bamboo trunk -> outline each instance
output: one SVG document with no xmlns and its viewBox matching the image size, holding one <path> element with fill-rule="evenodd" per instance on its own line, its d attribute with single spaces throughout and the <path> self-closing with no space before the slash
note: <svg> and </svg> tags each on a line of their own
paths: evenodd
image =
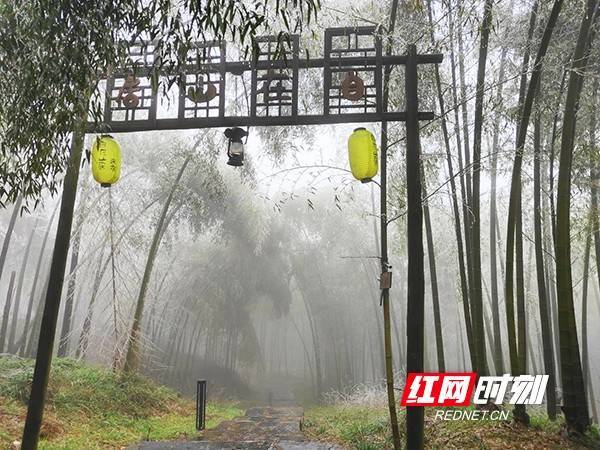
<svg viewBox="0 0 600 450">
<path fill-rule="evenodd" d="M 0 353 L 2 353 L 4 349 L 4 345 L 6 340 L 9 317 L 12 303 L 14 282 L 16 273 L 15 271 L 11 271 L 10 280 L 8 286 L 7 294 L 3 312 L 2 320 L 0 323 Z"/>
<path fill-rule="evenodd" d="M 59 204 L 58 202 L 54 209 L 46 228 L 43 239 L 34 275 L 25 317 L 23 332 L 16 346 L 18 350 L 17 350 L 20 356 L 24 356 L 26 354 L 25 350 L 27 345 L 27 337 L 30 332 L 30 323 L 33 310 L 35 295 L 43 261 L 43 258 L 53 220 L 58 209 Z"/>
<path fill-rule="evenodd" d="M 128 344 L 125 361 L 124 370 L 127 372 L 135 372 L 139 366 L 139 358 L 140 330 L 146 295 L 155 260 L 162 236 L 166 228 L 167 223 L 167 215 L 176 190 L 187 166 L 192 159 L 193 153 L 190 153 L 185 159 L 177 175 L 166 200 L 156 228 L 146 262 L 144 273 L 141 283 L 136 305 L 132 326 L 128 338 Z"/>
<path fill-rule="evenodd" d="M 7 349 L 9 353 L 16 353 L 17 349 L 15 342 L 18 325 L 19 315 L 20 309 L 22 288 L 25 276 L 26 269 L 32 243 L 37 227 L 37 220 L 36 220 L 27 242 L 25 251 L 20 269 L 19 274 L 15 296 L 15 299 L 13 311 L 13 319 L 11 323 L 8 338 L 8 344 Z"/>
<path fill-rule="evenodd" d="M 78 214 L 76 220 L 72 245 L 71 248 L 71 257 L 66 298 L 58 350 L 56 354 L 60 357 L 66 356 L 68 351 L 68 341 L 71 331 L 71 319 L 73 307 L 75 288 L 76 290 L 76 276 L 79 259 L 79 254 L 81 238 L 85 215 L 85 207 L 88 196 L 88 192 L 84 187 L 81 197 Z"/>
<path fill-rule="evenodd" d="M 15 224 L 21 208 L 23 198 L 20 194 L 16 200 L 14 204 L 12 213 L 9 222 L 7 230 L 3 241 L 3 245 L 0 254 L 0 279 L 1 279 L 11 239 Z"/>
<path fill-rule="evenodd" d="M 557 289 L 563 396 L 563 410 L 568 427 L 579 432 L 584 432 L 589 426 L 589 414 L 583 378 L 574 307 L 572 275 L 571 270 L 570 214 L 572 166 L 578 107 L 584 80 L 584 75 L 589 56 L 589 52 L 594 36 L 594 25 L 598 19 L 597 12 L 600 0 L 588 0 L 586 10 L 580 26 L 579 34 L 572 61 L 565 104 L 561 145 L 557 196 L 556 245 Z"/>
<path fill-rule="evenodd" d="M 541 136 L 540 114 L 538 110 L 535 117 L 534 128 L 534 205 L 533 211 L 534 217 L 534 237 L 538 298 L 542 336 L 543 356 L 545 372 L 549 377 L 547 388 L 547 412 L 550 419 L 555 421 L 556 417 L 556 392 L 554 352 L 553 343 L 551 333 L 551 325 L 548 306 L 549 304 L 546 288 L 546 273 L 544 259 L 542 220 L 541 191 L 541 144 L 540 142 Z"/>
<path fill-rule="evenodd" d="M 437 364 L 439 372 L 446 372 L 445 363 L 444 350 L 440 304 L 435 257 L 435 251 L 428 200 L 423 203 L 423 213 L 425 225 L 427 246 L 430 274 L 430 278 L 432 301 L 433 306 L 434 324 L 436 342 Z M 427 194 L 425 177 L 423 169 L 421 167 L 421 173 L 423 197 L 427 199 Z"/>
<path fill-rule="evenodd" d="M 447 124 L 445 110 L 445 105 L 442 88 L 441 78 L 438 65 L 434 65 L 434 70 L 436 83 L 437 97 L 440 108 L 440 114 L 443 137 L 446 153 L 446 159 L 448 167 L 448 174 L 450 181 L 450 187 L 454 217 L 454 225 L 456 240 L 458 258 L 460 282 L 463 308 L 467 325 L 468 342 L 472 342 L 472 332 L 470 316 L 468 285 L 464 257 L 463 241 L 461 227 L 461 223 L 456 185 L 452 159 L 450 141 Z M 430 29 L 430 41 L 435 44 L 432 10 L 431 5 L 431 0 L 428 3 L 428 17 Z M 457 150 L 460 152 L 460 143 Z M 429 213 L 427 210 L 426 222 Z M 460 142 L 459 132 L 457 136 Z"/>
<path fill-rule="evenodd" d="M 481 146 L 483 127 L 483 107 L 485 88 L 485 81 L 489 36 L 492 23 L 492 14 L 493 0 L 486 0 L 480 38 L 475 105 L 475 115 L 473 137 L 473 182 L 471 204 L 471 223 L 472 279 L 471 291 L 472 295 L 472 316 L 474 336 L 474 346 L 476 353 L 477 371 L 479 376 L 488 374 L 483 317 L 483 302 L 482 295 L 480 229 L 480 182 Z"/>
</svg>

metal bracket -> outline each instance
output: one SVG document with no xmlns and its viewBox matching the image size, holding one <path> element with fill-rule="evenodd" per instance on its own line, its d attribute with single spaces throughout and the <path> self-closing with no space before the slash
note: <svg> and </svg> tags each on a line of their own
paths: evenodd
<svg viewBox="0 0 600 450">
<path fill-rule="evenodd" d="M 380 289 L 390 289 L 392 285 L 392 272 L 382 272 L 380 278 Z"/>
</svg>

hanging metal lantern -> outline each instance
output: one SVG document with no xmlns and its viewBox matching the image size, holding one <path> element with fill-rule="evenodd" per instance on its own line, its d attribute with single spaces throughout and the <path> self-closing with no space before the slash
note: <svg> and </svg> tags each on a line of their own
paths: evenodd
<svg viewBox="0 0 600 450">
<path fill-rule="evenodd" d="M 227 164 L 233 166 L 243 166 L 244 154 L 244 144 L 242 140 L 243 138 L 248 136 L 248 132 L 238 127 L 230 128 L 225 130 L 224 134 L 228 139 L 228 146 L 227 150 L 228 160 Z"/>
<path fill-rule="evenodd" d="M 120 179 L 121 166 L 122 162 L 121 155 L 121 150 L 117 141 L 111 135 L 102 135 L 96 139 L 91 151 L 91 158 L 92 172 L 95 180 L 103 187 L 109 187 Z"/>
<path fill-rule="evenodd" d="M 378 150 L 374 135 L 369 131 L 364 128 L 357 128 L 350 136 L 348 140 L 348 153 L 351 170 L 354 177 L 364 183 L 368 182 L 378 173 Z"/>
</svg>

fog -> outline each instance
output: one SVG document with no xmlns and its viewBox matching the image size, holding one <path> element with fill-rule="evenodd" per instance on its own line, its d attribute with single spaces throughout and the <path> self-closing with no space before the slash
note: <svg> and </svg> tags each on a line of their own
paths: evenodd
<svg viewBox="0 0 600 450">
<path fill-rule="evenodd" d="M 71 294 L 73 307 L 65 355 L 108 366 L 123 367 L 135 307 L 162 204 L 186 153 L 195 155 L 177 187 L 147 291 L 140 336 L 143 373 L 187 394 L 193 394 L 196 379 L 207 379 L 214 389 L 231 396 L 262 397 L 294 394 L 298 402 L 314 402 L 327 393 L 352 391 L 359 385 L 382 386 L 384 375 L 382 328 L 379 284 L 378 185 L 358 183 L 347 171 L 345 139 L 351 128 L 322 126 L 303 129 L 307 140 L 296 139 L 285 145 L 303 145 L 302 154 L 283 155 L 278 166 L 260 155 L 272 137 L 260 130 L 248 140 L 246 166 L 240 169 L 225 165 L 224 151 L 227 141 L 216 132 L 180 133 L 144 133 L 118 136 L 124 157 L 122 180 L 108 190 L 94 182 L 87 164 L 82 172 L 71 249 L 58 330 L 63 330 L 65 302 Z M 0 288 L 5 293 L 13 270 L 22 289 L 11 312 L 11 324 L 17 310 L 16 341 L 23 335 L 28 306 L 32 303 L 31 325 L 27 330 L 34 342 L 18 353 L 33 356 L 56 224 L 57 199 L 48 196 L 41 207 L 17 219 Z M 456 251 L 444 170 L 431 171 L 429 184 L 431 220 L 433 225 L 447 371 L 470 370 L 456 265 Z M 390 224 L 390 260 L 394 277 L 391 293 L 394 370 L 401 381 L 405 370 L 406 332 L 406 246 L 401 194 L 403 189 L 402 150 L 395 153 L 390 206 L 399 218 Z M 536 289 L 533 281 L 532 242 L 526 241 L 528 332 L 530 347 L 528 373 L 543 373 Z M 436 371 L 436 349 L 428 274 L 426 281 L 426 369 Z M 598 289 L 591 289 L 590 319 L 598 314 Z M 486 276 L 486 334 L 491 337 L 491 315 Z M 2 225 L 6 229 L 12 210 L 2 211 Z M 592 373 L 598 374 L 597 354 L 591 353 Z M 590 328 L 590 341 L 600 338 L 597 328 Z M 581 258 L 574 261 L 575 273 L 581 273 Z M 74 245 L 79 245 L 78 260 L 73 260 Z M 484 273 L 489 273 L 489 263 L 484 259 Z M 25 272 L 19 272 L 26 257 Z"/>
<path fill-rule="evenodd" d="M 303 405 L 370 387 L 383 390 L 385 375 L 380 278 L 379 184 L 357 182 L 348 170 L 347 141 L 354 124 L 263 128 L 250 128 L 243 168 L 226 165 L 227 141 L 221 129 L 113 134 L 121 146 L 123 161 L 121 181 L 107 190 L 93 180 L 88 161 L 82 167 L 55 345 L 57 354 L 116 369 L 125 367 L 133 338 L 141 373 L 191 396 L 197 379 L 207 379 L 212 393 L 238 398 L 290 399 Z M 515 127 L 510 110 L 517 102 L 519 65 L 517 55 L 523 36 L 510 49 L 504 112 L 497 116 L 494 104 L 487 111 L 499 124 L 497 202 L 498 223 L 490 223 L 491 176 L 489 159 L 493 154 L 494 119 L 485 124 L 482 155 L 481 218 L 484 326 L 488 367 L 491 373 L 510 373 L 503 288 L 506 228 Z M 57 223 L 58 196 L 45 193 L 39 205 L 17 216 L 0 282 L 0 306 L 7 329 L 5 346 L 0 351 L 34 358 Z M 465 329 L 450 187 L 441 134 L 435 122 L 422 128 L 424 204 L 428 206 L 432 229 L 446 372 L 472 370 Z M 391 299 L 393 365 L 398 386 L 402 389 L 406 366 L 407 285 L 406 190 L 404 124 L 390 123 L 388 190 L 389 250 L 393 276 Z M 527 374 L 545 374 L 535 266 L 532 208 L 532 155 L 527 154 L 523 177 L 523 240 L 527 338 Z M 583 182 L 572 189 L 572 268 L 578 331 L 582 325 L 582 297 L 589 200 Z M 489 227 L 497 227 L 497 265 L 503 368 L 494 362 Z M 431 261 L 425 246 L 425 370 L 438 371 L 432 299 Z M 600 330 L 592 325 L 600 319 L 600 297 L 593 262 L 589 267 L 587 326 L 588 342 L 600 340 Z M 432 68 L 423 69 L 420 92 L 422 110 L 436 110 Z M 465 43 L 466 83 L 473 94 L 477 57 L 476 36 Z M 594 391 L 600 392 L 600 346 L 591 344 L 588 357 Z M 490 78 L 495 78 L 503 40 L 494 35 L 490 58 Z M 402 74 L 392 80 L 394 107 L 403 109 Z M 516 9 L 514 22 L 502 22 L 516 33 L 522 33 L 528 13 Z M 13 211 L 12 206 L 0 211 L 0 230 L 6 234 Z M 547 248 L 548 287 L 554 291 L 553 250 Z M 420 26 L 418 20 L 400 31 L 395 44 L 400 48 L 406 35 Z M 236 91 L 226 99 L 233 110 L 245 108 Z M 324 22 L 333 25 L 339 17 L 332 8 L 325 13 Z M 322 99 L 309 89 L 311 76 L 303 84 L 317 105 Z M 367 128 L 380 140 L 380 124 L 366 124 Z M 445 78 L 449 78 L 450 64 L 447 58 L 441 68 Z M 96 135 L 87 135 L 85 148 L 89 150 Z M 318 53 L 320 41 L 305 43 Z M 132 331 L 139 312 L 139 334 Z M 472 130 L 472 116 L 465 126 Z"/>
</svg>

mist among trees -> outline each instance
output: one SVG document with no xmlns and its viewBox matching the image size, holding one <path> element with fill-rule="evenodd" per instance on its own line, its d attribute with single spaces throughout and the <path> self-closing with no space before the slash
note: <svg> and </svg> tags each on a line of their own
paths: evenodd
<svg viewBox="0 0 600 450">
<path fill-rule="evenodd" d="M 409 286 L 415 251 L 408 186 L 420 185 L 424 295 L 424 372 L 476 372 L 480 375 L 550 375 L 542 407 L 508 406 L 514 420 L 526 426 L 538 415 L 563 422 L 571 434 L 587 433 L 598 422 L 600 366 L 600 331 L 595 325 L 600 319 L 600 152 L 598 130 L 600 55 L 597 40 L 600 1 L 395 0 L 380 2 L 323 1 L 318 11 L 300 9 L 305 2 L 290 2 L 290 14 L 301 24 L 301 57 L 321 58 L 325 27 L 375 25 L 388 54 L 402 55 L 412 43 L 420 54 L 442 53 L 441 65 L 419 65 L 419 110 L 436 112 L 433 120 L 419 122 L 420 146 L 419 171 L 407 170 L 407 129 L 401 122 L 363 124 L 387 152 L 387 214 L 381 218 L 381 178 L 363 184 L 351 177 L 346 145 L 355 125 L 249 127 L 242 168 L 226 165 L 227 140 L 221 128 L 113 134 L 123 153 L 121 180 L 107 189 L 94 182 L 87 153 L 97 136 L 81 132 L 87 106 L 77 105 L 82 94 L 93 106 L 97 85 L 75 72 L 41 114 L 42 120 L 68 108 L 69 120 L 52 119 L 46 140 L 18 95 L 16 76 L 27 72 L 24 62 L 9 58 L 18 46 L 2 31 L 0 87 L 14 86 L 1 94 L 0 127 L 2 178 L 0 221 L 0 353 L 35 359 L 40 338 L 55 246 L 61 241 L 68 254 L 58 311 L 54 355 L 105 367 L 117 373 L 142 374 L 187 396 L 195 395 L 195 380 L 204 378 L 223 396 L 257 402 L 272 401 L 284 392 L 301 405 L 313 405 L 372 391 L 386 404 L 386 347 L 390 352 L 397 403 L 404 387 L 414 291 Z M 78 145 L 83 149 L 70 235 L 61 236 L 59 222 L 62 185 L 70 148 Z M 300 76 L 301 110 L 310 112 L 323 105 L 321 72 L 308 70 Z M 403 66 L 384 74 L 385 106 L 394 111 L 406 108 Z M 23 45 L 37 42 L 25 29 L 41 20 L 29 4 L 20 14 L 32 21 L 15 23 L 14 2 L 7 2 L 0 11 Z M 229 111 L 248 111 L 246 78 L 228 84 L 225 101 Z M 380 289 L 382 222 L 387 234 L 388 266 L 393 275 L 391 290 Z M 100 62 L 90 62 L 86 70 L 120 56 L 119 49 L 106 45 Z M 283 16 L 271 18 L 267 29 L 291 27 Z M 153 28 L 157 36 L 172 31 L 171 17 Z M 55 83 L 36 93 L 41 101 L 52 96 Z M 389 345 L 383 308 L 389 293 Z M 410 426 L 403 431 L 413 445 L 424 437 L 412 436 Z M 123 24 L 123 17 L 112 15 L 106 26 Z M 243 39 L 237 47 L 241 59 L 249 47 Z M 378 448 L 399 448 L 395 439 Z M 69 44 L 61 34 L 61 52 Z M 125 34 L 139 31 L 131 23 Z M 264 24 L 251 24 L 253 34 Z"/>
</svg>

